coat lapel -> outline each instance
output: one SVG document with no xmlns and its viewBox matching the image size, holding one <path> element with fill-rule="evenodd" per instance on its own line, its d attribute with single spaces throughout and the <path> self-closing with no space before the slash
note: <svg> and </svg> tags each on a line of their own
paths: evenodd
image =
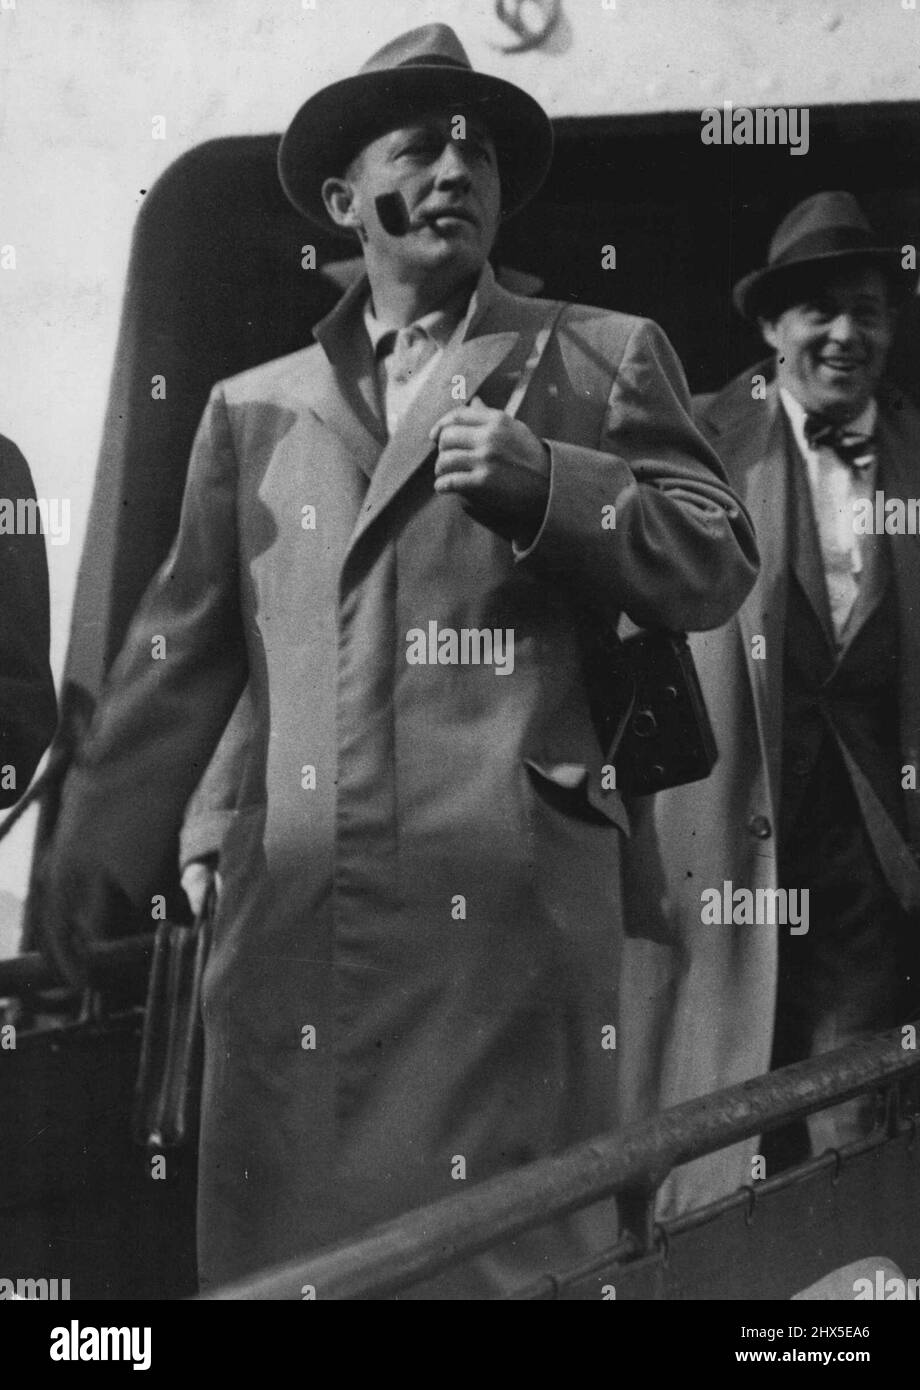
<svg viewBox="0 0 920 1390">
<path fill-rule="evenodd" d="M 488 376 L 499 367 L 518 341 L 518 333 L 505 331 L 468 341 L 447 350 L 427 382 L 421 395 L 406 413 L 379 458 L 349 549 L 353 549 L 362 536 L 409 479 L 434 451 L 435 446 L 428 434 L 440 417 L 459 403 L 451 394 L 452 379 L 456 374 L 465 377 L 466 399 L 471 399 Z"/>
<path fill-rule="evenodd" d="M 920 594 L 920 542 L 913 536 L 895 537 L 889 542 L 888 553 L 896 591 L 900 646 L 899 677 L 901 752 L 904 763 L 920 768 Z M 880 394 L 878 434 L 879 461 L 878 486 L 888 497 L 909 498 L 917 495 L 918 460 L 920 456 L 920 415 L 892 388 Z M 920 850 L 920 791 L 904 795 L 910 841 L 915 851 Z"/>
<path fill-rule="evenodd" d="M 313 414 L 343 439 L 356 464 L 370 479 L 388 439 L 380 411 L 371 345 L 361 320 L 360 309 L 367 291 L 367 280 L 363 275 L 349 289 L 330 314 L 315 327 L 314 335 L 323 348 L 325 356 L 321 359 L 309 406 Z"/>
<path fill-rule="evenodd" d="M 743 665 L 749 673 L 763 761 L 767 769 L 772 805 L 779 806 L 783 663 L 783 638 L 786 602 L 788 492 L 784 419 L 775 385 L 769 388 L 765 401 L 751 401 L 749 373 L 744 375 L 709 406 L 701 421 L 725 467 L 729 480 L 747 507 L 761 545 L 761 568 L 755 586 L 737 615 L 743 650 Z M 755 638 L 764 638 L 764 659 L 753 657 Z"/>
<path fill-rule="evenodd" d="M 812 502 L 805 463 L 784 413 L 780 408 L 785 442 L 784 454 L 792 466 L 786 472 L 787 480 L 791 477 L 789 510 L 791 545 L 790 566 L 797 579 L 821 629 L 826 647 L 828 660 L 832 662 L 836 659 L 836 644 L 823 565 L 820 538 Z"/>
<path fill-rule="evenodd" d="M 515 321 L 514 297 L 501 290 L 489 277 L 486 282 L 487 291 L 474 313 L 463 339 L 449 344 L 437 366 L 379 456 L 365 501 L 349 545 L 349 557 L 367 531 L 407 482 L 434 452 L 435 446 L 429 435 L 437 419 L 459 403 L 452 393 L 453 380 L 460 375 L 464 380 L 464 398 L 469 401 L 499 368 L 518 344 L 522 332 Z"/>
</svg>

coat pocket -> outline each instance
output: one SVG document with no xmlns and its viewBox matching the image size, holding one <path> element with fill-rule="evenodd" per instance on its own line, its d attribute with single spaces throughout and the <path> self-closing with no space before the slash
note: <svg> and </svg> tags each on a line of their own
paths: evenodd
<svg viewBox="0 0 920 1390">
<path fill-rule="evenodd" d="M 558 812 L 577 821 L 597 825 L 605 821 L 614 825 L 629 838 L 631 832 L 629 816 L 621 796 L 615 788 L 603 788 L 600 767 L 590 769 L 585 763 L 544 758 L 525 757 L 523 760 L 538 794 Z"/>
</svg>

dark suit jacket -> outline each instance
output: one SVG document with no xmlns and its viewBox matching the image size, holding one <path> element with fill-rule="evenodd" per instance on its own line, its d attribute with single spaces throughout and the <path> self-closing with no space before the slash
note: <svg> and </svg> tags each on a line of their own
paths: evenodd
<svg viewBox="0 0 920 1390">
<path fill-rule="evenodd" d="M 730 882 L 737 888 L 776 888 L 784 698 L 784 656 L 791 549 L 786 420 L 775 382 L 768 380 L 765 393 L 752 394 L 757 377 L 772 376 L 772 363 L 751 367 L 717 394 L 695 400 L 695 418 L 724 463 L 728 477 L 752 515 L 763 559 L 756 584 L 736 615 L 718 630 L 692 635 L 690 640 L 720 751 L 719 761 L 707 781 L 657 795 L 654 816 L 668 883 L 664 925 L 684 956 L 675 1009 L 663 1023 L 670 1036 L 661 1104 L 671 1106 L 768 1071 L 773 1045 L 777 968 L 777 931 L 762 926 L 701 924 L 701 890 Z M 888 539 L 900 642 L 899 701 L 901 764 L 920 766 L 920 537 L 892 536 Z M 879 391 L 879 488 L 890 497 L 910 498 L 920 492 L 920 413 L 893 387 Z M 750 1154 L 757 1151 L 757 1138 L 680 1168 L 669 1180 L 662 1204 L 667 1215 L 715 1200 L 750 1179 Z M 920 791 L 908 791 L 903 799 L 908 842 L 891 849 L 904 862 L 920 849 Z M 870 831 L 885 834 L 884 823 L 866 811 Z M 804 576 L 806 591 L 815 591 L 808 574 Z"/>
<path fill-rule="evenodd" d="M 54 732 L 57 716 L 55 692 L 49 662 L 49 590 L 44 538 L 39 530 L 24 533 L 0 534 L 0 769 L 0 807 L 10 807 L 21 798 Z M 14 443 L 0 435 L 0 502 L 11 503 L 10 516 L 18 512 L 17 503 L 36 499 L 28 464 Z"/>
</svg>

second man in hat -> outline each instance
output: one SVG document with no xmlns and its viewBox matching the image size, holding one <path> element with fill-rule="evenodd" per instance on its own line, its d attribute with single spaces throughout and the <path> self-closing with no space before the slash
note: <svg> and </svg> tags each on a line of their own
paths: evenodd
<svg viewBox="0 0 920 1390">
<path fill-rule="evenodd" d="M 920 550 L 916 533 L 920 414 L 884 377 L 898 303 L 912 286 L 895 249 L 881 245 L 851 194 L 827 191 L 808 198 L 789 213 L 773 236 L 767 265 L 738 282 L 734 302 L 758 326 L 773 355 L 697 405 L 697 417 L 754 518 L 763 564 L 757 583 L 737 615 L 724 628 L 691 639 L 722 757 L 705 784 L 660 794 L 654 810 L 668 877 L 671 927 L 683 944 L 686 965 L 673 1018 L 664 1104 L 673 1104 L 824 1052 L 915 1015 L 920 1001 L 920 804 L 915 782 L 920 761 Z M 871 1096 L 825 1111 L 779 1137 L 738 1146 L 679 1170 L 666 1198 L 668 1214 L 710 1201 L 797 1158 L 863 1137 L 874 1122 Z M 755 1153 L 766 1159 L 766 1173 L 751 1168 Z"/>
</svg>

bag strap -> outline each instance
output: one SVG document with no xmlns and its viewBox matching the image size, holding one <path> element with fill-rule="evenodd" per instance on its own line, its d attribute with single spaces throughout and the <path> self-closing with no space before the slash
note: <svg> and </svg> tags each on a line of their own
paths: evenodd
<svg viewBox="0 0 920 1390">
<path fill-rule="evenodd" d="M 517 381 L 513 387 L 504 408 L 504 413 L 514 418 L 522 403 L 545 352 L 558 320 L 567 306 L 565 301 L 551 301 L 543 312 L 534 333 L 529 351 Z"/>
</svg>

